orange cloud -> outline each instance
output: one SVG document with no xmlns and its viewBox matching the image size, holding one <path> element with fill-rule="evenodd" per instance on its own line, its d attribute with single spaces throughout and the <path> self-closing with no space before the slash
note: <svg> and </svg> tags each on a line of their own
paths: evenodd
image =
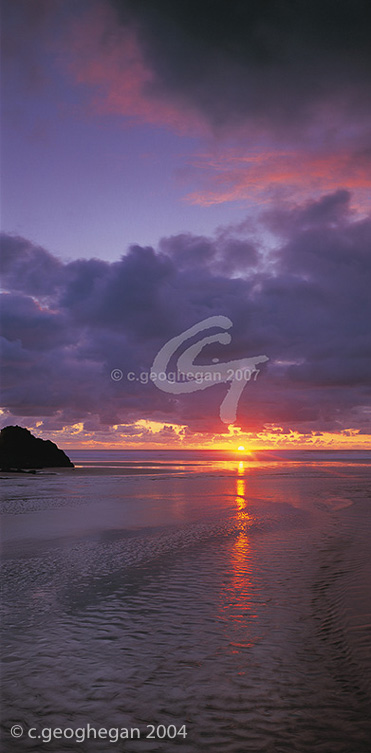
<svg viewBox="0 0 371 753">
<path fill-rule="evenodd" d="M 24 423 L 37 436 L 52 440 L 65 449 L 196 449 L 213 449 L 237 451 L 238 446 L 242 445 L 252 451 L 267 449 L 366 449 L 371 449 L 371 434 L 360 434 L 359 429 L 351 428 L 336 432 L 312 432 L 305 433 L 290 429 L 285 430 L 279 426 L 267 425 L 261 432 L 246 432 L 235 426 L 228 427 L 228 431 L 217 435 L 207 432 L 185 432 L 186 427 L 176 424 L 148 421 L 138 421 L 134 424 L 120 425 L 105 428 L 101 427 L 95 430 L 87 430 L 82 423 L 66 426 L 58 430 L 43 425 L 43 421 L 31 422 L 29 420 Z"/>
</svg>

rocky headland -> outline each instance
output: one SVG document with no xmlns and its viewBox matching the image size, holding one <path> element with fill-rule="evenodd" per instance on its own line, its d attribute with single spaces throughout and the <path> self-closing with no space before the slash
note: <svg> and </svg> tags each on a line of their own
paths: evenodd
<svg viewBox="0 0 371 753">
<path fill-rule="evenodd" d="M 2 471 L 17 471 L 55 467 L 67 467 L 74 468 L 73 464 L 63 450 L 59 449 L 56 444 L 49 440 L 44 440 L 33 436 L 29 430 L 16 425 L 3 428 L 0 433 L 0 467 Z"/>
</svg>

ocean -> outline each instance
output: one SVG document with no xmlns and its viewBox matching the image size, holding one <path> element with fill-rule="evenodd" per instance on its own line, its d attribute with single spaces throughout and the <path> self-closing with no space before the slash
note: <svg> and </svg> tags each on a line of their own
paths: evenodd
<svg viewBox="0 0 371 753">
<path fill-rule="evenodd" d="M 154 752 L 296 753 L 369 753 L 371 734 L 370 687 L 371 583 L 371 453 L 366 451 L 259 452 L 253 455 L 232 452 L 139 450 L 135 451 L 69 451 L 75 469 L 46 470 L 35 474 L 1 474 L 2 504 L 2 736 L 4 753 L 27 751 Z"/>
</svg>

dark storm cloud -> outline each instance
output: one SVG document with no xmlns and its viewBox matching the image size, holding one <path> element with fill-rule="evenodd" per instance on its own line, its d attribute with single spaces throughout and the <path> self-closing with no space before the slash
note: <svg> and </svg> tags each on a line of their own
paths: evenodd
<svg viewBox="0 0 371 753">
<path fill-rule="evenodd" d="M 135 29 L 146 62 L 155 75 L 146 92 L 149 97 L 168 97 L 200 110 L 216 128 L 249 122 L 259 129 L 307 127 L 316 114 L 328 124 L 335 138 L 338 125 L 334 117 L 340 110 L 346 120 L 361 119 L 370 111 L 371 56 L 370 52 L 371 6 L 368 0 L 286 0 L 176 0 L 155 0 L 110 0 L 121 23 Z"/>
<path fill-rule="evenodd" d="M 186 424 L 196 431 L 221 431 L 225 428 L 219 419 L 219 407 L 226 391 L 224 384 L 189 395 L 174 396 L 159 391 L 153 384 L 127 380 L 126 373 L 148 373 L 158 350 L 170 339 L 201 320 L 214 315 L 227 315 L 233 322 L 231 345 L 209 344 L 199 356 L 198 363 L 210 363 L 214 357 L 226 361 L 265 353 L 270 359 L 257 381 L 248 384 L 239 403 L 238 422 L 245 430 L 258 431 L 269 423 L 300 431 L 366 428 L 371 378 L 371 354 L 369 281 L 371 272 L 371 220 L 354 220 L 349 209 L 349 194 L 341 191 L 299 208 L 266 214 L 265 221 L 281 238 L 279 248 L 267 259 L 243 234 L 225 232 L 213 239 L 185 234 L 161 240 L 159 251 L 134 245 L 119 261 L 112 263 L 91 259 L 63 264 L 47 252 L 20 238 L 3 237 L 4 257 L 4 405 L 17 415 L 61 415 L 60 420 L 77 421 L 99 416 L 103 424 L 127 423 L 141 418 Z M 111 369 L 121 368 L 125 378 L 115 383 L 110 377 Z"/>
</svg>

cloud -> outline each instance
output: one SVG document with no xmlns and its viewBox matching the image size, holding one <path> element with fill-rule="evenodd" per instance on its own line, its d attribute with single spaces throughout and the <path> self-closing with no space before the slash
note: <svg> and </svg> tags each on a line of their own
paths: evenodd
<svg viewBox="0 0 371 753">
<path fill-rule="evenodd" d="M 300 3 L 252 0 L 242 3 L 231 3 L 226 0 L 206 0 L 202 3 L 191 0 L 158 0 L 155 4 L 143 0 L 110 0 L 121 26 L 134 31 L 145 62 L 153 75 L 147 87 L 148 98 L 180 101 L 198 111 L 217 129 L 249 123 L 260 130 L 293 131 L 306 129 L 321 121 L 336 130 L 336 117 L 341 111 L 343 120 L 359 122 L 369 111 L 365 96 L 370 87 L 371 67 L 369 40 L 371 13 L 368 0 L 349 0 L 339 3 L 334 0 L 304 0 Z"/>
<path fill-rule="evenodd" d="M 300 149 L 258 149 L 252 150 L 245 146 L 197 155 L 191 160 L 195 178 L 201 183 L 201 187 L 193 191 L 185 197 L 187 202 L 205 207 L 226 202 L 246 200 L 262 203 L 279 199 L 289 199 L 299 201 L 327 192 L 334 191 L 339 187 L 352 190 L 354 204 L 360 212 L 368 209 L 371 184 L 371 152 L 348 152 L 344 148 L 335 151 L 328 147 L 327 151 L 317 149 L 315 144 L 310 150 Z"/>
<path fill-rule="evenodd" d="M 54 294 L 59 284 L 64 271 L 64 265 L 49 252 L 27 240 L 18 236 L 4 235 L 2 239 L 1 271 L 5 278 L 10 289 L 29 293 L 31 290 L 33 295 L 47 297 Z"/>
<path fill-rule="evenodd" d="M 176 97 L 164 95 L 159 91 L 152 91 L 156 86 L 156 75 L 148 62 L 139 43 L 135 29 L 132 25 L 120 24 L 110 2 L 104 3 L 94 2 L 89 6 L 81 5 L 79 13 L 73 15 L 65 25 L 62 40 L 59 44 L 59 57 L 72 75 L 76 83 L 90 89 L 92 93 L 90 107 L 95 113 L 124 115 L 132 122 L 143 122 L 161 126 L 167 126 L 180 132 L 203 129 L 202 119 L 195 109 Z"/>
<path fill-rule="evenodd" d="M 95 259 L 63 263 L 25 239 L 9 236 L 2 237 L 4 253 L 3 406 L 15 416 L 51 417 L 60 426 L 85 422 L 90 426 L 132 425 L 141 420 L 186 427 L 192 433 L 226 431 L 219 418 L 219 408 L 226 391 L 225 384 L 187 395 L 169 395 L 139 375 L 148 373 L 158 351 L 167 341 L 203 319 L 215 315 L 229 316 L 233 323 L 231 345 L 207 345 L 197 362 L 211 363 L 214 357 L 224 361 L 266 353 L 269 359 L 258 379 L 247 384 L 239 403 L 237 423 L 244 431 L 259 432 L 266 426 L 282 426 L 284 431 L 341 431 L 355 428 L 368 430 L 371 371 L 370 301 L 369 297 L 371 218 L 357 219 L 350 210 L 350 195 L 343 190 L 296 207 L 270 209 L 263 221 L 276 238 L 275 251 L 264 253 L 240 226 L 207 238 L 185 234 L 162 239 L 157 250 L 133 245 L 120 260 L 112 263 Z M 115 382 L 110 376 L 112 369 L 121 369 L 124 378 Z M 132 382 L 126 377 L 129 372 L 136 374 Z"/>
<path fill-rule="evenodd" d="M 188 172 L 197 183 L 185 198 L 191 203 L 206 206 L 233 201 L 266 202 L 291 196 L 300 201 L 342 188 L 350 189 L 361 212 L 367 209 L 370 186 L 370 120 L 371 56 L 370 51 L 371 7 L 367 0 L 305 0 L 298 2 L 205 0 L 201 3 L 191 0 L 155 0 L 114 0 L 47 3 L 43 0 L 7 2 L 4 16 L 6 27 L 4 53 L 18 72 L 7 69 L 7 79 L 24 87 L 41 86 L 42 76 L 52 84 L 52 74 L 66 82 L 66 70 L 79 91 L 79 106 L 92 116 L 120 115 L 123 126 L 138 122 L 171 129 L 183 134 L 201 137 L 204 146 L 193 159 Z"/>
<path fill-rule="evenodd" d="M 231 3 L 227 0 L 186 0 L 149 2 L 145 0 L 109 0 L 103 3 L 94 3 L 71 16 L 61 37 L 59 57 L 95 113 L 123 116 L 123 124 L 140 122 L 203 138 L 203 151 L 196 154 L 188 170 L 197 185 L 185 198 L 189 202 L 203 206 L 233 201 L 267 201 L 290 196 L 302 201 L 342 187 L 352 191 L 355 205 L 362 211 L 367 210 L 370 185 L 370 123 L 371 56 L 370 52 L 371 10 L 368 1 L 304 0 L 300 3 L 252 0 Z"/>
<path fill-rule="evenodd" d="M 124 115 L 128 119 L 172 128 L 178 131 L 217 137 L 209 161 L 217 154 L 217 144 L 232 137 L 243 145 L 236 176 L 230 175 L 231 189 L 242 180 L 247 191 L 256 174 L 271 172 L 271 181 L 277 182 L 286 162 L 290 180 L 297 184 L 301 169 L 307 171 L 309 163 L 314 162 L 310 175 L 314 181 L 326 177 L 322 190 L 333 190 L 329 172 L 336 181 L 338 173 L 349 174 L 350 188 L 368 177 L 362 165 L 370 149 L 369 137 L 371 62 L 369 42 L 371 22 L 371 10 L 367 0 L 347 0 L 339 4 L 333 0 L 304 0 L 300 3 L 252 0 L 242 3 L 231 3 L 227 0 L 179 0 L 175 3 L 165 0 L 150 3 L 146 0 L 108 0 L 80 6 L 64 23 L 59 45 L 59 58 L 69 69 L 84 94 L 90 89 L 95 112 Z M 262 153 L 262 164 L 256 164 L 256 149 Z M 278 150 L 269 169 L 271 149 Z M 243 168 L 245 159 L 252 180 Z M 224 172 L 226 162 L 218 167 Z M 326 168 L 326 154 L 330 164 Z"/>
</svg>

